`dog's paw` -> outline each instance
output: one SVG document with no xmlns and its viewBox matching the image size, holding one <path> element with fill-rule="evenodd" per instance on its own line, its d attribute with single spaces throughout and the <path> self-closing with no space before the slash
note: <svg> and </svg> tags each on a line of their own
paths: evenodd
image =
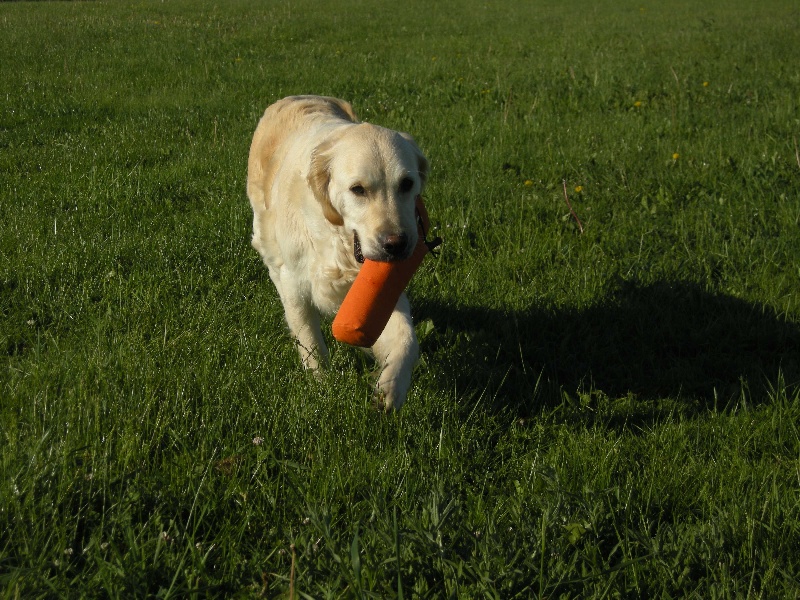
<svg viewBox="0 0 800 600">
<path fill-rule="evenodd" d="M 375 404 L 377 410 L 387 412 L 398 411 L 402 407 L 406 400 L 408 385 L 401 385 L 399 381 L 395 379 L 386 380 L 382 377 L 376 385 L 373 397 Z"/>
<path fill-rule="evenodd" d="M 376 412 L 382 414 L 387 412 L 386 404 L 384 395 L 381 390 L 376 387 L 373 392 L 372 399 L 372 405 Z"/>
</svg>

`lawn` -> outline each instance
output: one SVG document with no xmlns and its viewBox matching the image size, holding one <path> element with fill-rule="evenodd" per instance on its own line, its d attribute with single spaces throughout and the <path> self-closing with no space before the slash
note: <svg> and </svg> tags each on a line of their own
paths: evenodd
<svg viewBox="0 0 800 600">
<path fill-rule="evenodd" d="M 0 3 L 0 483 L 0 598 L 264 597 L 531 598 L 800 598 L 800 260 L 800 11 L 792 0 L 481 2 L 477 0 L 393 3 L 365 0 L 210 3 L 210 1 Z M 255 125 L 269 102 L 297 92 L 345 97 L 364 120 L 412 133 L 432 164 L 425 200 L 443 247 L 416 275 L 409 288 L 422 354 L 408 401 L 400 413 L 381 415 L 372 406 L 373 366 L 359 351 L 333 343 L 330 370 L 320 379 L 303 373 L 274 288 L 249 240 L 252 214 L 245 193 L 247 153 Z"/>
</svg>

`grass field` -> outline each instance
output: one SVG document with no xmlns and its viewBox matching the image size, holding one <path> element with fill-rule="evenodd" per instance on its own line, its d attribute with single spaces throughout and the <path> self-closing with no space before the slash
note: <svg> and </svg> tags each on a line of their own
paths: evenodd
<svg viewBox="0 0 800 600">
<path fill-rule="evenodd" d="M 427 598 L 800 598 L 800 79 L 800 10 L 793 0 L 485 2 L 383 2 L 368 0 L 205 3 L 201 2 L 0 3 L 0 517 L 0 598 L 368 597 Z M 432 162 L 426 203 L 444 244 L 409 286 L 423 354 L 409 399 L 401 413 L 381 416 L 371 406 L 372 365 L 353 349 L 334 345 L 330 373 L 318 380 L 302 372 L 275 290 L 249 241 L 252 214 L 245 195 L 246 154 L 257 121 L 268 103 L 295 92 L 345 97 L 367 121 L 411 132 Z"/>
</svg>

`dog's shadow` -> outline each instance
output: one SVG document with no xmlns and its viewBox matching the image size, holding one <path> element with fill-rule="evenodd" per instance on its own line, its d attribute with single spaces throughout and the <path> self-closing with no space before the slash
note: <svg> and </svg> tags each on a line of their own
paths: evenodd
<svg viewBox="0 0 800 600">
<path fill-rule="evenodd" d="M 756 404 L 768 398 L 780 375 L 788 386 L 795 386 L 800 376 L 800 327 L 768 306 L 747 302 L 728 295 L 710 293 L 691 283 L 665 282 L 646 285 L 623 283 L 599 303 L 584 310 L 538 310 L 534 306 L 522 312 L 507 312 L 479 307 L 451 306 L 425 298 L 415 300 L 415 320 L 420 323 L 422 351 L 435 380 L 455 392 L 488 395 L 496 409 L 504 408 L 523 413 L 535 410 L 531 405 L 556 402 L 563 392 L 601 391 L 610 397 L 631 396 L 646 400 L 678 398 L 689 413 L 721 404 L 720 408 L 743 399 Z M 543 386 L 558 393 L 542 393 Z"/>
</svg>

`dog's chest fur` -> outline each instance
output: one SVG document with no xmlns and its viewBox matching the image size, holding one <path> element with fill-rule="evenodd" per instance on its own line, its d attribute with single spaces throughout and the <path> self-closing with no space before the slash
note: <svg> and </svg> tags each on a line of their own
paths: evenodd
<svg viewBox="0 0 800 600">
<path fill-rule="evenodd" d="M 309 277 L 313 302 L 321 312 L 330 316 L 335 314 L 350 288 L 360 269 L 360 265 L 355 261 L 352 238 L 348 236 L 343 228 L 338 228 L 337 234 L 323 243 L 330 247 L 326 248 L 320 248 L 321 252 L 317 253 L 309 266 Z"/>
</svg>

